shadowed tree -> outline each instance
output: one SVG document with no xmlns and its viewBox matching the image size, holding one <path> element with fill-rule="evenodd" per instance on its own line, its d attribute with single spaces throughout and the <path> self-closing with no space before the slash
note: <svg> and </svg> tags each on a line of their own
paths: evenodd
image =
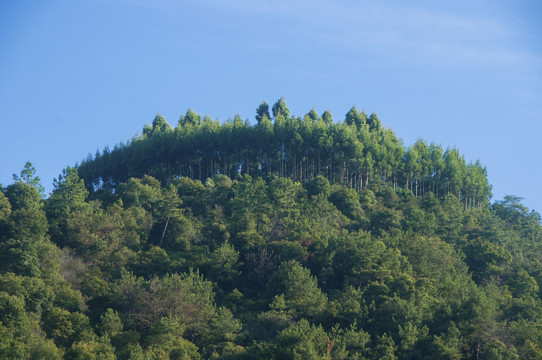
<svg viewBox="0 0 542 360">
<path fill-rule="evenodd" d="M 290 110 L 289 110 L 283 97 L 282 97 L 273 105 L 272 109 L 273 117 L 276 118 L 280 116 L 286 119 L 290 116 Z"/>
<path fill-rule="evenodd" d="M 267 117 L 267 119 L 270 119 L 269 109 L 269 105 L 264 100 L 259 106 L 256 111 L 256 115 L 255 117 L 257 121 L 257 125 L 258 123 L 259 125 L 264 117 Z"/>
</svg>

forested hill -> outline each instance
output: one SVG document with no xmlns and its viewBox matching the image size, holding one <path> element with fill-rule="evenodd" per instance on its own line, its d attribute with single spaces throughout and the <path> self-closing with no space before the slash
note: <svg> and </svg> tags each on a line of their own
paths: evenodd
<svg viewBox="0 0 542 360">
<path fill-rule="evenodd" d="M 237 118 L 222 125 L 189 111 L 173 130 L 160 116 L 129 144 L 99 154 L 77 168 L 67 167 L 54 183 L 54 190 L 47 199 L 32 164 L 28 163 L 11 185 L 0 187 L 0 359 L 123 359 L 326 360 L 542 359 L 542 228 L 538 214 L 525 208 L 514 195 L 490 204 L 485 170 L 478 164 L 467 164 L 454 148 L 446 150 L 420 141 L 406 150 L 390 130 L 383 128 L 375 114 L 368 117 L 352 108 L 343 124 L 335 123 L 327 112 L 320 117 L 313 111 L 301 119 L 291 117 L 282 99 L 272 107 L 272 123 L 265 102 L 257 110 L 258 125 L 252 126 Z"/>
<path fill-rule="evenodd" d="M 407 149 L 390 129 L 383 127 L 377 115 L 373 113 L 369 116 L 353 107 L 345 116 L 344 122 L 336 123 L 327 110 L 320 116 L 313 110 L 301 118 L 291 115 L 282 97 L 271 107 L 272 117 L 267 103 L 262 103 L 256 110 L 257 125 L 253 125 L 237 116 L 223 124 L 189 110 L 178 122 L 174 129 L 158 114 L 152 124 L 144 127 L 142 136 L 133 138 L 129 143 L 116 146 L 112 151 L 106 149 L 90 157 L 79 166 L 79 174 L 91 192 L 101 189 L 111 190 L 132 177 L 141 177 L 146 174 L 157 178 L 164 184 L 170 183 L 172 179 L 184 176 L 202 181 L 217 174 L 223 174 L 235 180 L 242 174 L 264 178 L 273 174 L 303 182 L 320 175 L 328 179 L 331 184 L 343 184 L 359 190 L 374 182 L 385 183 L 395 189 L 399 187 L 410 190 L 416 196 L 431 192 L 438 196 L 453 194 L 468 208 L 487 205 L 491 195 L 485 168 L 478 163 L 467 164 L 456 148 L 443 150 L 441 146 L 420 140 Z"/>
</svg>

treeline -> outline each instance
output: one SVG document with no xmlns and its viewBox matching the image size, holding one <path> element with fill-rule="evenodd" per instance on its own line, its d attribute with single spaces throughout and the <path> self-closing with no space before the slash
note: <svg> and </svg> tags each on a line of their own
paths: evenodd
<svg viewBox="0 0 542 360">
<path fill-rule="evenodd" d="M 360 190 L 372 183 L 384 183 L 395 189 L 399 187 L 410 190 L 416 196 L 432 192 L 438 197 L 453 193 L 467 208 L 478 207 L 487 204 L 491 194 L 491 189 L 487 181 L 486 169 L 478 162 L 468 164 L 455 148 L 443 150 L 441 146 L 420 140 L 407 149 L 390 129 L 383 127 L 376 113 L 369 115 L 353 107 L 346 115 L 343 123 L 335 123 L 330 112 L 326 111 L 320 116 L 313 110 L 301 118 L 292 116 L 282 97 L 271 108 L 264 102 L 257 108 L 255 126 L 237 116 L 221 124 L 207 116 L 203 117 L 190 109 L 181 117 L 176 127 L 172 128 L 159 114 L 151 124 L 144 127 L 142 136 L 135 137 L 126 144 L 118 144 L 113 150 L 105 149 L 94 156 L 89 156 L 78 168 L 80 175 L 91 193 L 100 189 L 111 190 L 132 177 L 141 177 L 147 174 L 159 179 L 163 184 L 170 184 L 172 179 L 184 176 L 201 181 L 220 173 L 236 180 L 242 174 L 265 178 L 274 175 L 304 182 L 321 175 L 328 179 L 331 184 L 342 184 Z"/>
<path fill-rule="evenodd" d="M 542 359 L 542 229 L 538 213 L 529 211 L 512 195 L 487 207 L 465 210 L 455 193 L 437 197 L 431 190 L 417 196 L 412 191 L 374 181 L 357 190 L 348 184 L 332 183 L 322 175 L 303 182 L 280 176 L 252 177 L 243 173 L 232 179 L 220 173 L 203 182 L 185 177 L 175 178 L 167 185 L 148 175 L 116 184 L 115 191 L 89 192 L 73 167 L 68 167 L 55 182 L 54 192 L 46 200 L 39 196 L 40 186 L 29 163 L 16 182 L 0 190 L 0 358 L 11 359 L 296 359 L 372 360 L 383 359 Z"/>
</svg>

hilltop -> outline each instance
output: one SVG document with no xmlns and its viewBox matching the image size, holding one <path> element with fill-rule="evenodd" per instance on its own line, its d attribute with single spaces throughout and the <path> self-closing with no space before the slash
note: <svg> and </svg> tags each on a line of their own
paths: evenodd
<svg viewBox="0 0 542 360">
<path fill-rule="evenodd" d="M 134 137 L 129 143 L 116 145 L 113 150 L 105 149 L 94 156 L 90 156 L 77 168 L 90 193 L 100 189 L 111 190 L 132 177 L 153 176 L 165 184 L 183 176 L 204 182 L 208 178 L 221 173 L 235 180 L 242 174 L 265 178 L 273 175 L 290 178 L 295 181 L 305 182 L 320 175 L 328 179 L 331 184 L 343 184 L 358 190 L 375 182 L 385 184 L 395 189 L 400 188 L 408 189 L 416 196 L 432 192 L 438 197 L 453 193 L 468 208 L 486 206 L 491 195 L 486 169 L 478 162 L 468 164 L 456 148 L 444 149 L 439 145 L 419 139 L 413 146 L 406 148 L 390 129 L 385 128 L 375 113 L 368 115 L 354 107 L 348 111 L 343 122 L 335 122 L 328 110 L 320 116 L 313 109 L 303 117 L 291 116 L 285 102 L 281 97 L 272 107 L 272 116 L 268 105 L 265 101 L 257 109 L 255 118 L 257 122 L 254 126 L 237 116 L 223 124 L 189 110 L 180 118 L 176 127 L 172 128 L 161 115 L 157 115 L 151 125 L 145 125 L 141 137 Z"/>
</svg>

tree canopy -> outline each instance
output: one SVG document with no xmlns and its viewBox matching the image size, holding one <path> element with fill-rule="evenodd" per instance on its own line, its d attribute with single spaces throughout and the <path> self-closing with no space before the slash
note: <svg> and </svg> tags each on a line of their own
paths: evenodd
<svg viewBox="0 0 542 360">
<path fill-rule="evenodd" d="M 439 197 L 454 194 L 467 208 L 488 206 L 492 188 L 488 183 L 486 169 L 478 162 L 468 164 L 455 147 L 443 150 L 441 146 L 427 143 L 421 139 L 407 149 L 390 129 L 385 128 L 376 114 L 368 115 L 354 106 L 347 112 L 343 123 L 335 123 L 327 110 L 320 117 L 314 109 L 302 117 L 292 116 L 283 97 L 272 106 L 272 119 L 269 113 L 269 106 L 265 101 L 257 108 L 254 125 L 237 116 L 222 124 L 207 117 L 203 117 L 190 109 L 180 119 L 174 131 L 159 114 L 150 125 L 146 125 L 142 136 L 133 138 L 128 144 L 116 146 L 113 151 L 105 150 L 82 162 L 78 170 L 89 191 L 112 190 L 131 177 L 154 176 L 164 185 L 169 184 L 175 178 L 186 176 L 202 182 L 220 173 L 237 180 L 241 174 L 266 178 L 273 175 L 290 178 L 295 181 L 306 182 L 318 176 L 324 176 L 333 184 L 342 184 L 360 190 L 372 183 L 383 183 L 395 188 L 401 187 L 411 191 L 417 196 L 432 192 Z"/>
<path fill-rule="evenodd" d="M 283 98 L 270 108 L 265 102 L 257 108 L 255 126 L 237 116 L 223 124 L 189 110 L 174 129 L 160 115 L 127 145 L 99 153 L 78 167 L 67 167 L 54 182 L 54 190 L 47 199 L 40 196 L 40 184 L 30 163 L 0 194 L 0 359 L 489 359 L 539 359 L 542 353 L 542 228 L 539 214 L 526 208 L 516 195 L 491 203 L 485 168 L 478 162 L 468 165 L 458 150 L 420 141 L 407 148 L 373 115 L 351 108 L 343 123 L 335 123 L 329 111 L 319 116 L 313 109 L 302 118 L 292 117 Z"/>
</svg>

